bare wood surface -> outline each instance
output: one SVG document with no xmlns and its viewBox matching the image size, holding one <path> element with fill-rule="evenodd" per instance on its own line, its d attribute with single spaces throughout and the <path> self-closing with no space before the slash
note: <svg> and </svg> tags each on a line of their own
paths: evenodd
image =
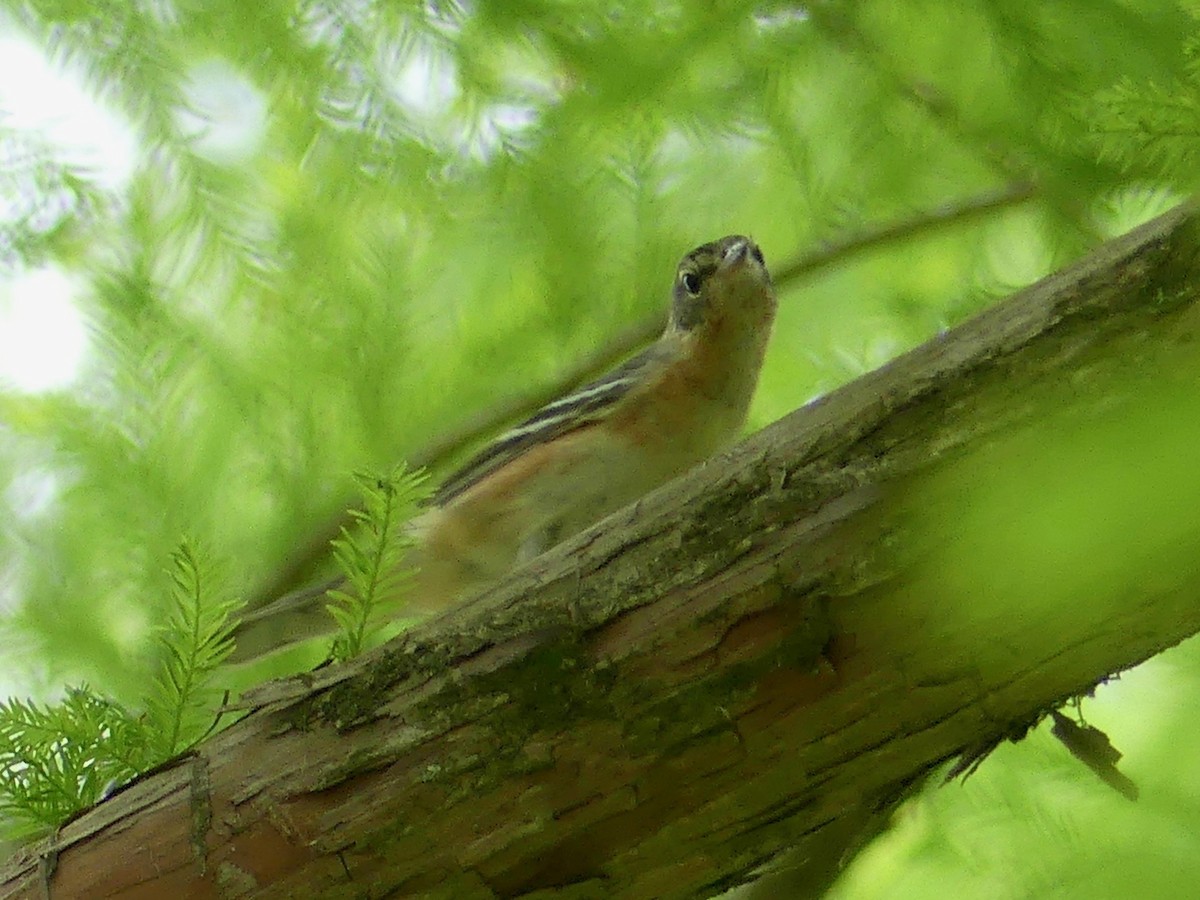
<svg viewBox="0 0 1200 900">
<path fill-rule="evenodd" d="M 1093 256 L 787 418 L 534 562 L 469 604 L 350 664 L 263 686 L 245 701 L 253 712 L 186 758 L 140 781 L 17 858 L 0 874 L 0 898 L 95 897 L 704 897 L 753 878 L 776 854 L 791 849 L 817 895 L 876 815 L 942 762 L 1016 736 L 1058 702 L 1200 630 L 1200 499 L 1193 469 L 1200 424 L 1185 415 L 1200 373 L 1200 256 L 1196 221 L 1182 208 L 1104 247 Z M 1090 509 L 1072 543 L 1045 523 L 1055 503 Z"/>
</svg>

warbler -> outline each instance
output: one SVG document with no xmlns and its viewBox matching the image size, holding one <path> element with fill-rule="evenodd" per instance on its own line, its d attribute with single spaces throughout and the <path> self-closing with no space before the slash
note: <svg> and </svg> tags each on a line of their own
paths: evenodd
<svg viewBox="0 0 1200 900">
<path fill-rule="evenodd" d="M 673 281 L 668 325 L 656 342 L 609 373 L 548 404 L 484 448 L 444 482 L 411 526 L 416 545 L 407 561 L 416 571 L 408 608 L 424 613 L 444 610 L 536 556 L 695 465 L 735 439 L 743 425 L 759 375 L 776 310 L 776 296 L 760 248 L 746 236 L 731 235 L 695 248 L 681 259 Z M 278 610 L 293 613 L 315 592 L 284 598 L 245 619 L 245 626 L 266 620 Z"/>
</svg>

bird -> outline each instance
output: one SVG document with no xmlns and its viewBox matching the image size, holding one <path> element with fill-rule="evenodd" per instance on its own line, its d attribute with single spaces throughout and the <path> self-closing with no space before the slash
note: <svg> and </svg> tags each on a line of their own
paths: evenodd
<svg viewBox="0 0 1200 900">
<path fill-rule="evenodd" d="M 427 616 L 450 609 L 511 571 L 708 458 L 740 436 L 759 377 L 776 312 L 776 295 L 761 249 L 748 236 L 733 234 L 699 246 L 682 256 L 672 282 L 667 326 L 656 341 L 610 372 L 550 402 L 483 448 L 441 484 L 409 527 L 413 547 L 403 564 L 414 570 L 403 613 Z M 297 616 L 332 584 L 284 597 L 244 617 L 235 634 L 240 651 L 251 631 L 283 614 Z M 306 635 L 312 625 L 283 630 Z"/>
</svg>

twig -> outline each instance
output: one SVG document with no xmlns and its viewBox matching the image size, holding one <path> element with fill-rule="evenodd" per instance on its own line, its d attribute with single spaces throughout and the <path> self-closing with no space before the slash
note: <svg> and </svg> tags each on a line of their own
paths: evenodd
<svg viewBox="0 0 1200 900">
<path fill-rule="evenodd" d="M 941 205 L 906 218 L 876 226 L 842 240 L 827 243 L 775 268 L 774 280 L 780 286 L 809 277 L 824 269 L 845 264 L 856 256 L 917 237 L 950 225 L 961 224 L 1023 203 L 1037 196 L 1037 189 L 1030 181 L 1017 183 L 961 201 Z"/>
<path fill-rule="evenodd" d="M 895 92 L 926 113 L 932 121 L 972 151 L 1003 180 L 1023 182 L 1036 181 L 1036 173 L 1020 160 L 1010 147 L 1005 147 L 993 137 L 972 126 L 959 108 L 932 83 L 914 78 L 904 71 L 884 47 L 869 36 L 845 13 L 823 4 L 808 6 L 811 22 L 858 59 L 871 67 L 890 84 Z M 1064 221 L 1069 222 L 1095 245 L 1105 238 L 1088 221 L 1086 213 L 1076 201 L 1050 190 L 1042 190 L 1043 199 Z"/>
</svg>

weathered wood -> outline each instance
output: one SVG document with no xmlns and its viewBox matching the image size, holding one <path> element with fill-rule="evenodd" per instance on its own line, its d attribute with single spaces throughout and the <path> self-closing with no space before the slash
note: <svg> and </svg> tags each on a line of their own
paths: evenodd
<svg viewBox="0 0 1200 900">
<path fill-rule="evenodd" d="M 704 896 L 746 880 L 781 850 L 811 857 L 813 891 L 826 882 L 873 815 L 941 762 L 1017 735 L 1054 704 L 1200 630 L 1200 476 L 1192 474 L 1200 430 L 1194 395 L 1200 368 L 1200 244 L 1191 214 L 1182 208 L 1102 248 L 1093 256 L 785 419 L 531 564 L 488 593 L 352 664 L 265 686 L 248 699 L 255 711 L 186 759 L 131 786 L 8 865 L 0 897 L 360 897 L 623 896 Z M 38 858 L 54 849 L 57 867 L 44 882 Z"/>
</svg>

